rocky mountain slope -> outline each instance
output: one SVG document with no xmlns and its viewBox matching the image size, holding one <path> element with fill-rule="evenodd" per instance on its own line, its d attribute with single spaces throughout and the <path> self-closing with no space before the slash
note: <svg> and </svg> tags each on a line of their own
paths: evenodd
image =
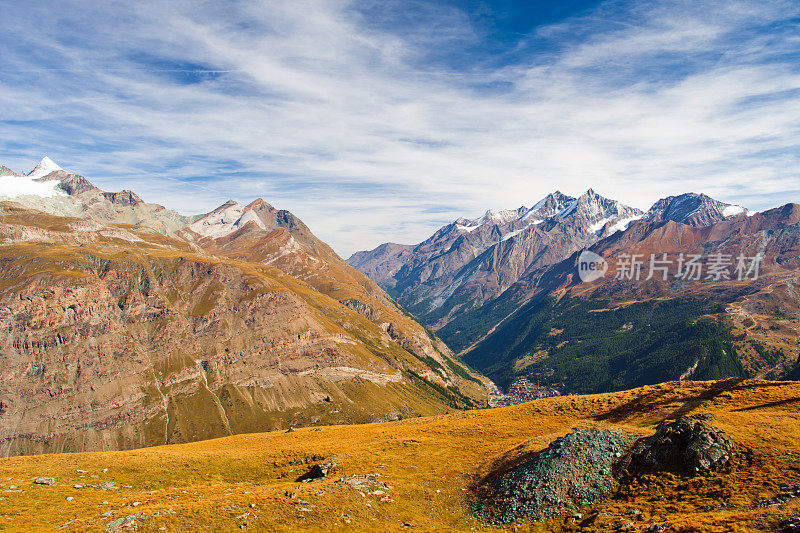
<svg viewBox="0 0 800 533">
<path fill-rule="evenodd" d="M 718 201 L 704 194 L 687 193 L 681 195 L 667 197 L 656 202 L 648 211 L 646 215 L 647 219 L 656 222 L 669 220 L 693 226 L 707 226 L 720 221 L 743 214 L 749 214 L 748 210 L 741 206 Z"/>
<path fill-rule="evenodd" d="M 499 298 L 472 312 L 464 314 L 439 331 L 457 349 L 465 349 L 464 360 L 506 386 L 519 377 L 568 392 L 614 390 L 675 379 L 695 378 L 710 379 L 733 375 L 779 378 L 795 366 L 800 352 L 800 301 L 797 290 L 800 274 L 800 205 L 789 204 L 760 213 L 725 218 L 709 225 L 691 225 L 655 217 L 636 221 L 625 231 L 608 236 L 587 249 L 608 264 L 606 275 L 585 283 L 580 276 L 581 257 L 579 252 L 548 268 L 529 272 Z"/>
<path fill-rule="evenodd" d="M 456 316 L 495 298 L 519 279 L 527 271 L 555 263 L 606 235 L 624 228 L 632 221 L 643 216 L 640 211 L 599 195 L 591 189 L 576 199 L 558 192 L 552 193 L 530 208 L 522 207 L 514 211 L 489 212 L 474 221 L 460 218 L 439 230 L 427 240 L 413 247 L 385 244 L 372 251 L 355 253 L 347 262 L 372 277 L 397 298 L 399 302 L 425 323 L 439 328 Z"/>
<path fill-rule="evenodd" d="M 759 214 L 694 192 L 661 199 L 644 214 L 588 191 L 577 200 L 555 192 L 532 207 L 488 215 L 473 221 L 460 219 L 417 246 L 384 245 L 371 252 L 358 252 L 348 262 L 377 279 L 470 364 L 507 388 L 520 377 L 549 390 L 594 392 L 619 389 L 691 375 L 713 378 L 729 375 L 782 377 L 797 358 L 797 300 L 792 284 L 797 271 L 796 221 L 792 206 Z M 763 275 L 752 283 L 736 283 L 727 279 L 699 280 L 676 278 L 679 255 L 684 263 L 696 255 L 694 268 L 710 262 L 717 256 L 733 264 L 741 254 L 764 254 Z M 610 274 L 593 285 L 583 284 L 576 271 L 578 252 L 587 249 L 604 256 Z M 655 278 L 636 283 L 614 280 L 621 260 L 638 253 L 637 272 L 646 277 L 653 257 Z M 713 326 L 692 328 L 683 323 L 707 315 L 718 319 Z M 663 253 L 673 265 L 668 281 L 658 279 L 664 276 Z M 625 302 L 624 307 L 606 315 L 597 313 L 615 302 Z M 736 277 L 736 265 L 729 264 L 725 274 Z M 763 321 L 752 317 L 764 313 Z"/>
<path fill-rule="evenodd" d="M 123 452 L 16 457 L 0 461 L 0 484 L 3 488 L 0 523 L 4 529 L 32 531 L 125 531 L 124 527 L 141 531 L 394 531 L 589 532 L 678 532 L 783 531 L 800 512 L 800 384 L 737 379 L 714 382 L 680 381 L 610 394 L 551 398 L 509 407 L 364 426 L 334 426 L 232 436 L 203 442 Z M 520 511 L 540 510 L 540 521 L 515 512 L 508 523 L 490 523 L 480 511 L 484 488 L 494 480 L 516 478 L 528 483 L 513 483 L 492 504 L 512 504 Z M 617 464 L 625 462 L 630 480 L 605 484 Z M 618 434 L 637 441 L 635 448 L 615 447 Z M 538 489 L 529 499 L 513 501 L 531 489 Z M 732 453 L 720 445 L 731 441 Z"/>
<path fill-rule="evenodd" d="M 54 169 L 42 177 L 10 176 L 0 179 L 0 192 L 11 190 L 2 180 L 25 180 L 26 193 L 0 204 L 0 396 L 0 455 L 124 449 L 311 424 L 354 423 L 432 414 L 480 404 L 486 399 L 483 382 L 460 365 L 444 344 L 401 310 L 377 285 L 342 261 L 298 219 L 259 200 L 245 207 L 229 203 L 211 213 L 190 219 L 141 201 L 132 193 L 104 193 L 79 176 Z M 29 186 L 46 185 L 54 196 L 43 196 Z M 118 223 L 141 215 L 143 224 Z M 82 217 L 62 216 L 61 207 Z M 56 215 L 35 210 L 41 206 Z"/>
</svg>

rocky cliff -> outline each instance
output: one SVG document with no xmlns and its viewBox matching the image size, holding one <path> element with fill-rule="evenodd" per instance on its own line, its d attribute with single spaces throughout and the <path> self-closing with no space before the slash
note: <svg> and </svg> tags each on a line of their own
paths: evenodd
<svg viewBox="0 0 800 533">
<path fill-rule="evenodd" d="M 247 207 L 260 216 L 218 239 L 185 227 L 170 233 L 168 221 L 188 223 L 192 219 L 169 216 L 152 225 L 108 222 L 135 215 L 144 203 L 133 192 L 105 193 L 75 175 L 58 177 L 63 191 L 55 200 L 79 206 L 73 195 L 96 198 L 101 208 L 80 210 L 82 218 L 60 216 L 31 209 L 50 199 L 35 195 L 0 204 L 0 455 L 125 449 L 305 425 L 367 422 L 439 413 L 484 403 L 485 393 L 482 381 L 456 361 L 445 345 L 407 315 L 379 287 L 346 264 L 290 212 L 276 210 L 261 200 Z M 116 205 L 113 217 L 104 208 Z"/>
</svg>

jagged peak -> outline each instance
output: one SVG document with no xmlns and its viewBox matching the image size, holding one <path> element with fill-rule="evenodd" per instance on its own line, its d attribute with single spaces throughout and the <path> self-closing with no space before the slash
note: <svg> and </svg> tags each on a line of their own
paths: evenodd
<svg viewBox="0 0 800 533">
<path fill-rule="evenodd" d="M 32 171 L 31 171 L 26 175 L 32 179 L 36 179 L 44 177 L 54 172 L 63 170 L 60 166 L 47 156 L 44 156 Z"/>
<path fill-rule="evenodd" d="M 249 204 L 243 209 L 247 210 L 254 210 L 262 208 L 266 208 L 270 210 L 276 209 L 270 204 L 261 198 L 257 198 Z"/>
<path fill-rule="evenodd" d="M 646 214 L 647 218 L 655 221 L 668 220 L 694 225 L 705 225 L 728 218 L 735 217 L 744 214 L 749 214 L 748 210 L 741 205 L 731 204 L 717 200 L 703 193 L 688 192 L 663 198 L 654 203 Z"/>
</svg>

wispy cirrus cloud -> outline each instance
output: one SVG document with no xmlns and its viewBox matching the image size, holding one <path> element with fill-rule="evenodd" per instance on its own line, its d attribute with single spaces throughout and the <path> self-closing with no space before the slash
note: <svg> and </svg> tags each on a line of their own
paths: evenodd
<svg viewBox="0 0 800 533">
<path fill-rule="evenodd" d="M 3 164 L 23 170 L 44 153 L 107 189 L 132 188 L 146 198 L 186 212 L 207 211 L 230 197 L 243 201 L 259 196 L 302 217 L 316 233 L 343 255 L 387 241 L 417 242 L 454 217 L 531 203 L 556 188 L 576 194 L 588 188 L 643 208 L 661 196 L 694 190 L 760 209 L 800 197 L 797 148 L 800 137 L 800 56 L 799 7 L 794 1 L 664 2 L 654 7 L 632 2 L 605 2 L 518 33 L 497 30 L 505 14 L 488 2 L 479 14 L 438 2 L 244 1 L 218 4 L 202 2 L 34 2 L 18 5 L 0 0 L 0 143 Z"/>
</svg>

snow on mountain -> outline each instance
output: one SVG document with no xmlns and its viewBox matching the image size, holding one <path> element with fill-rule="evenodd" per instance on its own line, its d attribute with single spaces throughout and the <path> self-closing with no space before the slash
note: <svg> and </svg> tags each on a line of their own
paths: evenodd
<svg viewBox="0 0 800 533">
<path fill-rule="evenodd" d="M 604 227 L 610 223 L 614 224 L 612 232 L 626 229 L 629 224 L 642 216 L 641 212 L 617 201 L 605 198 L 590 189 L 577 198 L 566 195 L 558 191 L 549 194 L 529 208 L 523 206 L 516 210 L 488 211 L 481 217 L 474 219 L 458 218 L 452 226 L 457 231 L 471 233 L 484 226 L 507 226 L 500 231 L 510 230 L 511 233 L 503 235 L 502 242 L 519 234 L 526 227 L 543 223 L 548 220 L 575 220 L 579 219 L 588 232 L 600 235 Z M 525 224 L 520 228 L 520 223 Z"/>
<path fill-rule="evenodd" d="M 496 212 L 488 209 L 485 214 L 481 217 L 472 221 L 478 225 L 482 225 L 487 223 L 496 224 L 503 224 L 520 218 L 519 214 L 519 210 L 504 210 Z"/>
<path fill-rule="evenodd" d="M 589 189 L 587 192 L 580 196 L 574 204 L 569 207 L 568 215 L 573 216 L 577 219 L 581 219 L 588 224 L 590 231 L 597 231 L 606 225 L 606 223 L 636 216 L 643 214 L 640 210 L 628 206 L 618 201 L 606 198 L 596 193 L 593 189 Z M 562 214 L 562 218 L 566 218 L 567 214 Z"/>
<path fill-rule="evenodd" d="M 727 217 L 731 217 L 736 216 L 746 211 L 744 207 L 739 205 L 735 205 L 731 204 L 733 205 L 729 205 L 722 210 L 722 214 Z"/>
<path fill-rule="evenodd" d="M 45 155 L 32 171 L 27 174 L 27 177 L 31 179 L 38 179 L 46 176 L 54 172 L 64 170 L 49 158 Z"/>
<path fill-rule="evenodd" d="M 590 225 L 589 230 L 594 233 L 598 233 L 608 222 L 612 220 L 613 217 L 605 217 L 597 222 Z"/>
<path fill-rule="evenodd" d="M 506 241 L 510 239 L 523 232 L 526 228 L 516 230 L 509 233 L 502 237 L 501 241 Z"/>
<path fill-rule="evenodd" d="M 59 186 L 61 180 L 38 181 L 43 177 L 62 169 L 49 158 L 45 156 L 31 172 L 25 175 L 18 175 L 3 166 L 0 175 L 0 199 L 14 199 L 26 196 L 34 196 L 42 198 L 48 198 L 67 195 Z"/>
<path fill-rule="evenodd" d="M 609 235 L 619 231 L 625 231 L 632 222 L 642 219 L 646 215 L 642 214 L 637 215 L 621 219 L 609 228 Z"/>
<path fill-rule="evenodd" d="M 468 226 L 457 223 L 456 224 L 456 229 L 463 231 L 471 232 L 478 229 L 481 226 L 476 224 L 477 225 Z"/>
<path fill-rule="evenodd" d="M 577 199 L 563 194 L 559 190 L 549 194 L 537 203 L 520 218 L 524 220 L 530 219 L 540 222 L 557 215 L 563 216 L 575 207 Z"/>
<path fill-rule="evenodd" d="M 5 199 L 15 199 L 24 196 L 34 196 L 44 198 L 49 198 L 59 196 L 66 196 L 65 192 L 59 188 L 60 180 L 36 181 L 28 176 L 9 176 L 0 176 L 0 198 Z"/>
</svg>

